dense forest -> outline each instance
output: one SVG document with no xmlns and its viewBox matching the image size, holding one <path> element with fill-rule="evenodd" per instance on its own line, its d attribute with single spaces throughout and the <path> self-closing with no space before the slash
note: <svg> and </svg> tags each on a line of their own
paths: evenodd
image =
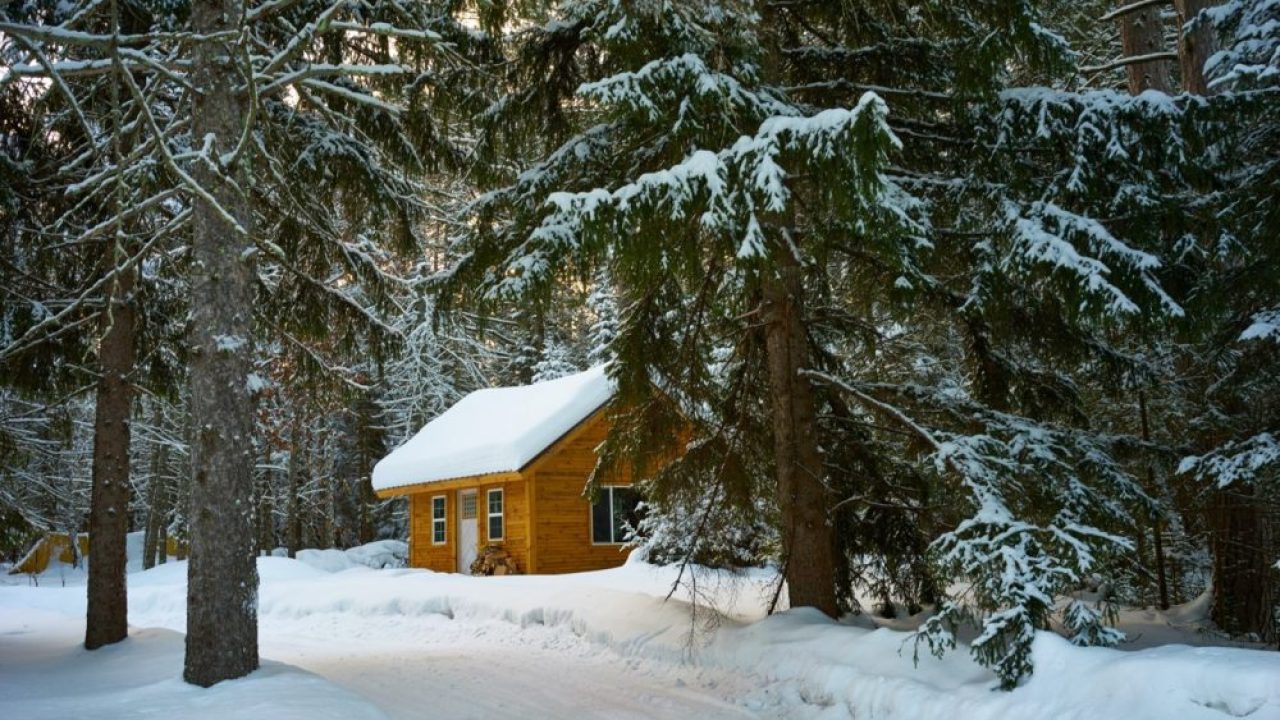
<svg viewBox="0 0 1280 720">
<path fill-rule="evenodd" d="M 1080 645 L 1111 645 L 1116 608 L 1177 605 L 1211 592 L 1211 619 L 1223 636 L 1277 645 L 1280 577 L 1280 0 L 922 0 L 917 3 L 838 0 L 18 0 L 0 9 L 0 549 L 14 560 L 46 531 L 88 532 L 93 541 L 86 643 L 92 649 L 125 636 L 124 533 L 145 530 L 147 563 L 163 562 L 166 537 L 191 549 L 187 679 L 205 685 L 256 668 L 254 555 L 405 537 L 404 500 L 377 500 L 369 483 L 372 464 L 475 388 L 527 384 L 607 363 L 619 391 L 597 473 L 677 455 L 641 483 L 647 513 L 632 535 L 655 562 L 776 567 L 791 604 L 831 614 L 933 611 L 917 635 L 919 653 L 954 649 L 958 627 L 977 626 L 970 650 L 1010 688 L 1030 672 L 1034 631 L 1051 627 Z"/>
</svg>

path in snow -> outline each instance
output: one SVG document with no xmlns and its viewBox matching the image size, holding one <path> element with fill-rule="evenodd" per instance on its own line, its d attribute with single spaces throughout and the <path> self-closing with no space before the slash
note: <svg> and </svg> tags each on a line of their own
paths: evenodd
<svg viewBox="0 0 1280 720">
<path fill-rule="evenodd" d="M 753 687 L 746 679 L 698 668 L 624 658 L 559 629 L 536 626 L 522 629 L 505 622 L 461 623 L 438 615 L 404 620 L 365 618 L 355 626 L 351 618 L 333 614 L 281 621 L 263 619 L 262 655 L 312 671 L 374 702 L 393 718 L 421 718 L 426 710 L 433 717 L 464 719 L 597 718 L 682 718 L 732 719 L 757 717 L 738 703 Z"/>
</svg>

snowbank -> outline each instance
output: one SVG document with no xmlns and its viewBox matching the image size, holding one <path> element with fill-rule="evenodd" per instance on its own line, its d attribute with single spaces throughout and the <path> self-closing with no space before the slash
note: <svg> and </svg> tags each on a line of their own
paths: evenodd
<svg viewBox="0 0 1280 720">
<path fill-rule="evenodd" d="M 997 692 L 995 676 L 974 663 L 963 646 L 939 659 L 926 654 L 916 661 L 911 633 L 836 623 L 806 608 L 760 618 L 771 588 L 768 573 L 703 573 L 696 594 L 729 609 L 728 615 L 702 613 L 692 625 L 687 588 L 663 603 L 676 570 L 634 562 L 616 569 L 573 575 L 476 578 L 411 569 L 375 570 L 359 565 L 333 573 L 287 558 L 260 558 L 259 616 L 265 638 L 300 659 L 319 646 L 336 657 L 307 666 L 411 717 L 438 688 L 411 663 L 437 652 L 436 669 L 446 667 L 479 643 L 506 638 L 512 649 L 491 657 L 512 657 L 509 672 L 538 672 L 531 666 L 584 644 L 621 659 L 636 677 L 668 677 L 673 671 L 690 686 L 735 679 L 730 700 L 744 713 L 760 717 L 982 720 L 1108 720 L 1220 720 L 1230 716 L 1280 720 L 1280 653 L 1234 648 L 1170 645 L 1135 651 L 1074 647 L 1055 635 L 1043 634 L 1034 643 L 1035 676 L 1013 692 Z M 130 576 L 130 618 L 137 639 L 140 627 L 182 628 L 185 623 L 184 562 Z M 83 591 L 76 589 L 0 587 L 0 615 L 10 624 L 34 607 L 83 618 Z M 60 706 L 44 706 L 26 696 L 23 717 L 57 717 Z M 6 651 L 0 670 L 27 667 Z M 527 637 L 544 654 L 533 656 L 513 638 Z M 388 665 L 415 681 L 385 681 Z M 463 690 L 463 700 L 491 681 L 481 672 L 476 687 Z M 287 684 L 306 679 L 281 670 Z M 292 683 L 282 697 L 291 704 L 295 700 Z M 505 717 L 530 717 L 508 710 Z"/>
<path fill-rule="evenodd" d="M 614 386 L 601 365 L 580 373 L 527 386 L 479 390 L 468 395 L 375 465 L 372 476 L 373 488 L 378 490 L 445 479 L 519 470 L 551 444 L 606 403 L 614 394 Z"/>
<path fill-rule="evenodd" d="M 684 601 L 662 602 L 675 570 L 634 563 L 612 570 L 566 576 L 525 576 L 476 578 L 418 570 L 375 571 L 359 568 L 338 574 L 294 575 L 287 560 L 261 561 L 260 615 L 266 623 L 343 615 L 349 623 L 365 618 L 382 624 L 427 615 L 462 623 L 503 622 L 517 628 L 547 627 L 576 635 L 638 662 L 691 663 L 759 677 L 760 691 L 742 699 L 746 707 L 767 717 L 795 713 L 800 705 L 816 717 L 910 718 L 1056 720 L 1065 718 L 1135 720 L 1221 720 L 1226 713 L 1258 720 L 1280 718 L 1280 654 L 1235 648 L 1171 646 L 1128 652 L 1098 648 L 1076 648 L 1055 635 L 1043 633 L 1033 646 L 1037 674 L 1014 692 L 995 692 L 996 678 L 971 660 L 964 646 L 939 659 L 925 653 L 916 661 L 911 633 L 838 624 L 805 607 L 754 621 L 742 620 L 758 612 L 768 585 L 765 572 L 732 578 L 719 574 L 705 575 L 699 593 L 735 608 L 738 618 L 701 615 L 698 634 L 691 636 L 690 606 Z M 178 593 L 171 593 L 140 602 L 140 615 L 177 622 L 186 608 Z"/>
<path fill-rule="evenodd" d="M 406 567 L 408 548 L 407 543 L 396 540 L 382 540 L 344 550 L 336 549 L 304 549 L 297 552 L 297 560 L 315 568 L 327 572 L 339 572 L 357 567 L 364 567 L 374 569 L 388 569 Z"/>
</svg>

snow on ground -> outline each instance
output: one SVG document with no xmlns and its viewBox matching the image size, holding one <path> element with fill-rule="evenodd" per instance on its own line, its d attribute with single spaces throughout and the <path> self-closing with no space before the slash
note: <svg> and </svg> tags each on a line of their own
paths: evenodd
<svg viewBox="0 0 1280 720">
<path fill-rule="evenodd" d="M 219 684 L 205 691 L 181 681 L 184 636 L 172 630 L 134 627 L 128 640 L 90 653 L 82 648 L 84 618 L 30 607 L 15 609 L 6 607 L 0 618 L 0 715 L 11 718 L 92 718 L 145 717 L 223 720 L 227 718 L 274 718 L 304 720 L 315 718 L 385 719 L 385 715 L 374 704 L 318 676 L 269 660 L 250 678 Z"/>
<path fill-rule="evenodd" d="M 909 633 L 835 623 L 806 608 L 761 618 L 771 580 L 765 573 L 704 575 L 697 594 L 727 606 L 728 616 L 705 615 L 692 635 L 687 591 L 663 603 L 676 570 L 634 562 L 613 570 L 573 575 L 476 578 L 406 569 L 374 570 L 360 563 L 332 573 L 333 555 L 321 554 L 307 559 L 261 558 L 260 627 L 264 671 L 205 693 L 180 682 L 182 628 L 185 622 L 185 563 L 172 563 L 129 576 L 132 637 L 124 646 L 88 653 L 77 647 L 83 627 L 84 587 L 0 587 L 0 715 L 35 719 L 92 714 L 96 717 L 151 717 L 153 704 L 189 717 L 188 704 L 219 718 L 258 717 L 402 717 L 491 718 L 775 718 L 1048 719 L 1280 719 L 1280 654 L 1255 650 L 1171 645 L 1129 652 L 1075 647 L 1048 633 L 1035 642 L 1036 676 L 1012 693 L 993 691 L 994 677 L 971 661 L 963 647 L 940 660 L 927 655 L 914 664 Z"/>
</svg>

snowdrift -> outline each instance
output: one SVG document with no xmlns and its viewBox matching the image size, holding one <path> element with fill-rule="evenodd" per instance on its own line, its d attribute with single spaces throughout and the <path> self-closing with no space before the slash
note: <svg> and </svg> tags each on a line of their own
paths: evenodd
<svg viewBox="0 0 1280 720">
<path fill-rule="evenodd" d="M 756 620 L 769 576 L 712 574 L 701 588 L 729 610 L 729 616 L 705 613 L 692 624 L 691 607 L 684 599 L 662 602 L 675 571 L 635 562 L 616 569 L 575 575 L 476 578 L 418 570 L 375 571 L 359 567 L 328 575 L 297 561 L 261 558 L 260 612 L 264 622 L 296 620 L 319 614 L 388 623 L 407 616 L 435 615 L 461 623 L 504 622 L 515 632 L 528 626 L 546 626 L 577 635 L 637 661 L 712 666 L 755 676 L 771 690 L 743 700 L 766 717 L 793 713 L 798 703 L 819 717 L 906 718 L 1061 720 L 1065 718 L 1135 720 L 1221 720 L 1225 717 L 1280 718 L 1280 654 L 1238 648 L 1169 646 L 1137 651 L 1074 647 L 1058 636 L 1043 632 L 1034 645 L 1036 675 L 1014 692 L 996 692 L 996 677 L 972 661 L 963 646 L 938 660 L 923 650 L 917 659 L 911 633 L 839 624 L 805 607 Z M 181 592 L 147 592 L 137 601 L 138 616 L 178 623 L 185 609 Z"/>
<path fill-rule="evenodd" d="M 939 659 L 925 653 L 917 658 L 911 633 L 838 623 L 805 608 L 761 618 L 772 580 L 767 573 L 704 573 L 697 596 L 715 601 L 725 612 L 693 611 L 687 590 L 664 602 L 676 569 L 633 562 L 616 569 L 573 575 L 476 578 L 409 569 L 371 569 L 400 548 L 385 546 L 344 553 L 307 553 L 298 559 L 260 558 L 259 615 L 264 632 L 286 639 L 299 630 L 327 629 L 319 638 L 394 637 L 427 653 L 434 634 L 521 635 L 569 639 L 618 654 L 639 674 L 657 674 L 662 667 L 692 679 L 712 670 L 742 679 L 748 690 L 732 699 L 741 709 L 761 717 L 983 720 L 1107 720 L 1222 720 L 1229 717 L 1280 720 L 1280 653 L 1235 648 L 1170 645 L 1134 651 L 1074 647 L 1056 635 L 1042 633 L 1034 644 L 1035 675 L 1013 692 L 996 691 L 996 678 L 971 660 L 963 646 Z M 140 628 L 182 629 L 185 624 L 185 563 L 178 562 L 130 575 L 130 617 L 134 637 L 117 652 L 144 667 L 137 680 L 120 680 L 111 704 L 137 697 L 190 717 L 182 703 L 198 701 L 174 678 L 180 670 L 180 636 Z M 377 711 L 321 679 L 287 667 L 268 666 L 230 694 L 246 708 L 271 696 L 270 717 L 377 717 Z M 87 674 L 71 684 L 85 701 L 97 703 L 91 687 L 103 688 L 110 678 L 88 677 L 89 662 L 73 637 L 62 647 L 28 650 L 7 640 L 0 644 L 0 703 L 13 691 L 9 685 L 39 676 L 40 662 L 61 663 L 47 682 L 66 685 L 63 670 Z M 83 618 L 83 589 L 0 587 L 0 633 L 14 632 L 32 617 Z M 72 705 L 61 704 L 51 683 L 49 699 L 21 699 L 19 717 L 65 717 Z M 342 681 L 345 663 L 324 675 Z M 241 709 L 220 717 L 255 717 Z M 37 635 L 47 632 L 49 623 L 36 620 Z"/>
</svg>

